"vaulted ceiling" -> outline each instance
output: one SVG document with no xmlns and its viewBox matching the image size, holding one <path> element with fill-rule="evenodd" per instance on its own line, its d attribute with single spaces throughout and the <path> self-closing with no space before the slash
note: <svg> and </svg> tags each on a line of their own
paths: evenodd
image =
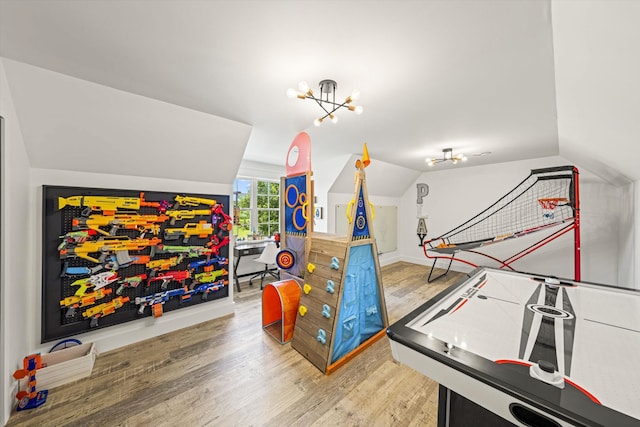
<svg viewBox="0 0 640 427">
<path fill-rule="evenodd" d="M 424 158 L 440 155 L 447 146 L 470 157 L 466 166 L 564 154 L 585 162 L 597 158 L 611 141 L 589 141 L 589 120 L 579 121 L 585 111 L 598 115 L 598 107 L 575 101 L 583 88 L 601 75 L 574 75 L 576 63 L 587 66 L 600 60 L 574 48 L 605 8 L 613 17 L 595 40 L 626 39 L 625 32 L 638 8 L 621 9 L 622 2 L 590 2 L 594 7 L 540 1 L 154 1 L 0 1 L 0 55 L 7 59 L 5 67 L 32 163 L 39 168 L 53 162 L 51 150 L 45 156 L 40 148 L 54 139 L 66 152 L 80 145 L 90 152 L 100 151 L 106 144 L 115 151 L 131 149 L 133 140 L 142 141 L 151 123 L 126 122 L 115 135 L 105 128 L 101 139 L 86 131 L 87 114 L 104 117 L 109 108 L 121 110 L 132 103 L 142 109 L 144 101 L 114 95 L 104 97 L 104 103 L 92 113 L 83 104 L 83 93 L 95 93 L 97 85 L 172 105 L 157 117 L 177 118 L 169 131 L 149 131 L 146 136 L 150 145 L 169 134 L 179 149 L 198 153 L 209 148 L 219 153 L 227 145 L 230 155 L 263 163 L 282 164 L 288 146 L 297 132 L 308 131 L 314 144 L 314 156 L 329 158 L 359 153 L 365 140 L 372 158 L 419 172 L 429 170 Z M 348 96 L 353 88 L 361 91 L 362 116 L 341 109 L 338 123 L 311 124 L 323 112 L 313 102 L 287 98 L 286 90 L 305 79 L 313 89 L 324 78 L 336 80 L 338 98 Z M 620 66 L 635 71 L 639 61 L 624 53 L 613 55 L 608 84 L 618 86 L 616 71 Z M 603 173 L 640 180 L 636 167 L 626 160 L 602 166 Z M 615 139 L 624 147 L 638 139 L 637 124 L 626 128 L 624 122 Z M 49 92 L 45 86 L 59 85 L 69 77 L 88 82 L 74 83 L 69 102 L 59 90 Z M 36 93 L 26 74 L 43 74 L 22 64 L 43 68 L 46 75 L 35 80 L 45 88 Z M 604 43 L 590 47 L 595 55 L 615 48 Z M 625 101 L 623 107 L 640 110 L 637 104 Z M 636 48 L 637 42 L 630 41 L 621 48 Z M 47 108 L 36 108 L 39 95 Z M 632 79 L 623 71 L 619 77 Z M 128 134 L 126 129 L 141 126 Z"/>
</svg>

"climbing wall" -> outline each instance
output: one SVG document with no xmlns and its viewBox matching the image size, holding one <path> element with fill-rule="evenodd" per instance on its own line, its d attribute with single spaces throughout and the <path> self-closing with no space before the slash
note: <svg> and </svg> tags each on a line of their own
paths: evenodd
<svg viewBox="0 0 640 427">
<path fill-rule="evenodd" d="M 346 237 L 321 233 L 312 233 L 310 237 L 310 247 L 305 268 L 303 287 L 291 345 L 319 369 L 328 374 L 342 365 L 384 335 L 388 323 L 376 246 L 372 225 L 373 213 L 367 197 L 364 170 L 356 172 L 356 187 L 353 201 L 349 204 L 348 213 L 350 226 Z"/>
</svg>

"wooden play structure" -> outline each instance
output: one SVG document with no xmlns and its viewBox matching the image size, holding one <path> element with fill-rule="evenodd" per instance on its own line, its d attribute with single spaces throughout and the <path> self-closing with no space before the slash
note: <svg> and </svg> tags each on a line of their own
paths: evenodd
<svg viewBox="0 0 640 427">
<path fill-rule="evenodd" d="M 356 179 L 354 197 L 347 210 L 349 224 L 347 236 L 311 232 L 307 238 L 308 251 L 301 269 L 304 276 L 302 291 L 291 346 L 327 375 L 332 372 L 384 335 L 388 323 L 380 272 L 376 242 L 372 224 L 374 212 L 368 198 L 364 169 L 370 162 L 365 144 L 362 160 L 356 161 Z M 312 199 L 310 194 L 307 199 Z"/>
</svg>

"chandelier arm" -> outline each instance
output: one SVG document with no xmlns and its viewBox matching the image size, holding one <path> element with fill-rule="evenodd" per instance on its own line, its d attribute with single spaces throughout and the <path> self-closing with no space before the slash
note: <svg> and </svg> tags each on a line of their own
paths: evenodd
<svg viewBox="0 0 640 427">
<path fill-rule="evenodd" d="M 323 108 L 326 113 L 323 117 L 320 118 L 320 120 L 324 120 L 326 118 L 330 116 L 336 111 L 340 108 L 338 107 L 336 107 L 332 110 L 330 112 Z"/>
<path fill-rule="evenodd" d="M 322 104 L 320 103 L 325 103 L 330 104 L 338 107 L 336 108 L 345 107 L 351 102 L 344 101 L 343 103 L 334 102 L 327 100 L 319 99 L 314 96 L 305 95 L 307 99 L 311 99 L 315 101 L 320 105 Z"/>
<path fill-rule="evenodd" d="M 315 101 L 315 102 L 328 114 L 322 118 L 326 117 L 331 114 L 335 111 L 335 109 L 331 112 L 328 111 L 323 104 L 324 101 L 313 96 L 307 96 L 307 99 L 311 99 Z"/>
</svg>

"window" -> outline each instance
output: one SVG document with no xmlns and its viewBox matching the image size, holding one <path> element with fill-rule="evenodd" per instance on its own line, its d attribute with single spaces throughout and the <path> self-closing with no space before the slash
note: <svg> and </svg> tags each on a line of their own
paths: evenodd
<svg viewBox="0 0 640 427">
<path fill-rule="evenodd" d="M 254 234 L 265 237 L 273 236 L 279 229 L 279 182 L 258 179 L 242 178 L 237 178 L 234 183 L 234 233 L 238 239 L 245 239 L 249 236 Z"/>
</svg>

